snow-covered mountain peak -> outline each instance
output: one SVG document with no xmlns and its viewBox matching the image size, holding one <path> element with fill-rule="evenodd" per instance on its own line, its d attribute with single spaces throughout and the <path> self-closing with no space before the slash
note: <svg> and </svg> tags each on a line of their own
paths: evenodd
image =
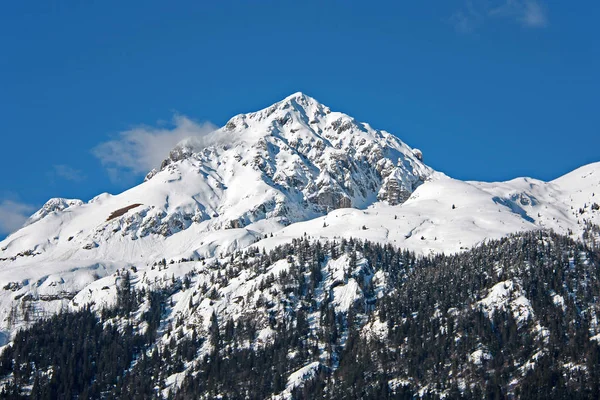
<svg viewBox="0 0 600 400">
<path fill-rule="evenodd" d="M 415 190 L 435 173 L 421 161 L 421 155 L 393 135 L 358 122 L 346 114 L 335 112 L 307 95 L 296 93 L 259 111 L 235 116 L 223 127 L 203 136 L 187 138 L 177 145 L 158 169 L 150 172 L 143 183 L 117 195 L 102 194 L 86 204 L 53 201 L 36 215 L 35 221 L 3 241 L 0 262 L 28 264 L 59 260 L 116 260 L 130 262 L 167 257 L 206 257 L 244 247 L 285 226 L 325 215 L 331 210 L 350 207 L 364 209 L 379 201 L 392 205 L 402 204 Z"/>
<path fill-rule="evenodd" d="M 406 147 L 399 139 L 386 132 L 373 129 L 368 124 L 358 122 L 353 118 L 341 112 L 332 112 L 330 108 L 322 104 L 315 99 L 300 92 L 297 92 L 274 104 L 259 111 L 236 115 L 227 122 L 222 128 L 201 137 L 190 137 L 179 143 L 172 151 L 168 159 L 163 163 L 163 167 L 174 161 L 178 161 L 191 155 L 209 148 L 228 148 L 238 146 L 264 146 L 269 137 L 275 137 L 293 147 L 298 145 L 298 141 L 309 142 L 321 142 L 317 145 L 324 147 L 332 147 L 342 150 L 375 141 L 383 148 L 391 144 L 395 147 Z M 407 154 L 413 154 L 411 149 Z M 420 155 L 420 150 L 415 153 Z"/>
<path fill-rule="evenodd" d="M 199 168 L 209 166 L 214 170 L 224 170 L 217 180 L 240 174 L 242 170 L 274 189 L 284 195 L 278 199 L 294 197 L 292 203 L 306 202 L 316 213 L 342 207 L 364 207 L 374 202 L 377 198 L 396 204 L 403 202 L 415 188 L 434 172 L 422 163 L 422 153 L 418 150 L 413 150 L 396 137 L 384 131 L 377 130 L 340 112 L 334 112 L 313 98 L 299 92 L 259 111 L 235 116 L 222 128 L 202 137 L 188 138 L 177 145 L 159 169 L 176 175 L 184 164 Z M 152 171 L 146 179 L 154 177 L 159 171 Z M 223 187 L 230 185 L 222 182 Z"/>
<path fill-rule="evenodd" d="M 323 110 L 325 113 L 330 108 L 324 105 L 314 98 L 302 92 L 297 92 L 288 96 L 282 100 L 274 104 L 274 106 L 278 106 L 284 109 L 291 107 L 298 111 L 303 110 L 304 112 L 308 112 L 316 110 Z"/>
<path fill-rule="evenodd" d="M 300 91 L 298 91 L 288 96 L 279 102 L 279 103 L 283 103 L 295 101 L 298 101 L 302 103 L 320 104 L 317 100 L 312 97 L 307 95 L 304 93 Z"/>
<path fill-rule="evenodd" d="M 313 98 L 302 93 L 297 92 L 270 106 L 255 112 L 251 112 L 234 116 L 221 128 L 206 135 L 190 137 L 183 140 L 172 149 L 168 157 L 162 164 L 161 169 L 172 162 L 187 158 L 194 153 L 213 148 L 228 148 L 234 146 L 242 146 L 263 145 L 264 136 L 293 134 L 301 129 L 314 133 L 311 124 L 319 124 L 324 116 L 331 113 L 330 109 Z M 284 126 L 291 126 L 296 125 L 290 129 L 285 129 Z M 157 171 L 152 171 L 150 177 L 154 175 Z"/>
<path fill-rule="evenodd" d="M 274 121 L 286 116 L 291 117 L 299 122 L 307 124 L 316 123 L 332 111 L 328 107 L 322 104 L 315 99 L 301 92 L 297 92 L 270 106 L 256 112 L 241 115 L 247 119 L 254 121 L 260 121 L 267 120 Z"/>
<path fill-rule="evenodd" d="M 83 205 L 83 201 L 78 199 L 51 198 L 35 213 L 27 220 L 26 225 L 32 224 L 44 218 L 48 215 L 54 212 L 59 212 L 71 207 Z"/>
</svg>

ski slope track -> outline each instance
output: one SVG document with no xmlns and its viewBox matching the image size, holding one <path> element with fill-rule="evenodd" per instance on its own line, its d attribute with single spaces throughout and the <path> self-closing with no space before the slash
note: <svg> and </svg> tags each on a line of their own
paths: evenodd
<svg viewBox="0 0 600 400">
<path fill-rule="evenodd" d="M 393 135 L 330 109 L 303 93 L 296 93 L 260 111 L 235 116 L 223 127 L 204 137 L 186 139 L 175 147 L 161 165 L 147 175 L 143 183 L 117 195 L 101 194 L 87 202 L 74 199 L 51 199 L 19 229 L 0 243 L 0 330 L 5 341 L 18 329 L 39 318 L 64 309 L 75 309 L 87 303 L 110 304 L 115 293 L 115 274 L 119 269 L 135 267 L 141 274 L 160 260 L 211 260 L 252 245 L 268 250 L 299 237 L 327 240 L 353 237 L 391 244 L 425 254 L 466 250 L 489 238 L 498 238 L 513 232 L 545 228 L 581 238 L 586 222 L 600 224 L 600 212 L 595 204 L 600 202 L 600 163 L 590 164 L 550 182 L 526 178 L 494 183 L 455 180 L 424 165 L 421 151 L 412 148 Z"/>
</svg>

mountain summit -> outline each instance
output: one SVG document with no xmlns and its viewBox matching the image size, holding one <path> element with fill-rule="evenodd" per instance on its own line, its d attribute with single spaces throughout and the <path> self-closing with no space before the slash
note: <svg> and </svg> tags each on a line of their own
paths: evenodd
<svg viewBox="0 0 600 400">
<path fill-rule="evenodd" d="M 204 164 L 215 170 L 227 170 L 213 178 L 227 186 L 232 186 L 223 181 L 237 180 L 235 175 L 244 177 L 243 181 L 235 182 L 236 186 L 248 185 L 244 171 L 254 174 L 254 179 L 278 192 L 273 205 L 262 204 L 276 217 L 291 221 L 304 218 L 288 215 L 287 211 L 302 203 L 302 209 L 309 208 L 317 213 L 344 207 L 366 207 L 378 198 L 394 205 L 403 202 L 433 171 L 421 162 L 422 156 L 420 151 L 411 149 L 396 137 L 386 132 L 377 130 L 342 113 L 334 112 L 314 99 L 302 93 L 298 92 L 271 106 L 257 112 L 235 116 L 222 128 L 204 137 L 186 139 L 172 150 L 168 159 L 163 162 L 159 171 L 154 170 L 147 176 L 147 180 L 183 159 L 201 169 Z M 244 225 L 254 219 L 242 214 L 242 220 L 234 222 L 235 226 Z"/>
</svg>

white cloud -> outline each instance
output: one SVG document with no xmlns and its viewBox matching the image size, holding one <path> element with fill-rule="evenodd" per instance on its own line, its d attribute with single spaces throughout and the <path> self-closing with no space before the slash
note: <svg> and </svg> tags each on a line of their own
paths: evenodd
<svg viewBox="0 0 600 400">
<path fill-rule="evenodd" d="M 525 1 L 525 9 L 521 18 L 522 24 L 523 22 L 526 26 L 535 27 L 545 27 L 548 23 L 548 19 L 545 7 L 538 3 L 534 1 Z"/>
<path fill-rule="evenodd" d="M 86 177 L 81 170 L 75 169 L 67 165 L 62 164 L 53 166 L 52 175 L 61 178 L 71 181 L 76 182 L 81 182 L 86 179 Z"/>
<path fill-rule="evenodd" d="M 215 130 L 216 126 L 208 122 L 198 123 L 184 116 L 176 115 L 173 119 L 172 127 L 155 127 L 141 126 L 119 133 L 115 139 L 102 143 L 91 151 L 101 162 L 112 177 L 124 170 L 136 174 L 143 174 L 158 166 L 168 155 L 171 149 L 182 140 L 189 137 L 202 137 Z"/>
<path fill-rule="evenodd" d="M 471 0 L 467 0 L 464 9 L 456 12 L 450 17 L 450 22 L 455 28 L 458 32 L 466 34 L 471 33 L 482 23 L 484 18 L 482 14 L 479 13 Z"/>
<path fill-rule="evenodd" d="M 531 28 L 542 28 L 548 25 L 547 9 L 541 1 L 535 0 L 504 0 L 500 1 L 478 0 L 467 0 L 463 9 L 459 10 L 451 16 L 449 20 L 458 32 L 463 33 L 471 33 L 490 19 L 496 19 L 511 20 L 523 26 Z"/>
<path fill-rule="evenodd" d="M 10 200 L 3 200 L 0 204 L 0 234 L 9 234 L 22 227 L 32 213 L 36 211 L 36 207 L 28 204 L 25 204 Z"/>
</svg>

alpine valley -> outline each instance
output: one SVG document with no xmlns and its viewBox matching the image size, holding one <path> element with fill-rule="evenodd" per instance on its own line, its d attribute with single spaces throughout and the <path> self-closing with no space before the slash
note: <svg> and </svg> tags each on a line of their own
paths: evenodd
<svg viewBox="0 0 600 400">
<path fill-rule="evenodd" d="M 332 110 L 305 94 L 296 93 L 262 110 L 233 117 L 225 126 L 205 136 L 186 139 L 171 150 L 167 158 L 137 186 L 117 195 L 103 193 L 88 201 L 57 198 L 49 200 L 27 223 L 0 243 L 0 381 L 2 398 L 69 399 L 220 399 L 553 398 L 597 398 L 600 390 L 600 163 L 587 165 L 550 182 L 527 178 L 495 183 L 456 180 L 425 165 L 426 155 L 389 133 Z"/>
</svg>

